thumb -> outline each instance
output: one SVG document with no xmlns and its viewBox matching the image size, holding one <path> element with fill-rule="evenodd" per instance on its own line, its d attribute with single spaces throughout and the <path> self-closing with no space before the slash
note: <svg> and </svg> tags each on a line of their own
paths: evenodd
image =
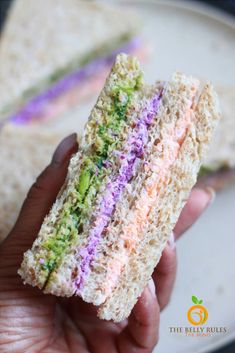
<svg viewBox="0 0 235 353">
<path fill-rule="evenodd" d="M 23 254 L 32 244 L 40 228 L 42 222 L 45 216 L 49 211 L 66 177 L 69 160 L 72 154 L 76 152 L 78 147 L 76 134 L 72 134 L 61 141 L 61 142 L 55 151 L 50 164 L 46 168 L 39 176 L 29 191 L 23 205 L 15 225 L 8 237 L 3 244 L 4 250 L 10 252 L 13 247 L 15 253 L 17 248 L 18 254 Z"/>
</svg>

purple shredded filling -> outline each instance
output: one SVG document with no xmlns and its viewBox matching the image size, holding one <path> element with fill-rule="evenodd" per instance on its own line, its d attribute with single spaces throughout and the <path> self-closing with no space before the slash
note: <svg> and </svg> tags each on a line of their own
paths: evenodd
<svg viewBox="0 0 235 353">
<path fill-rule="evenodd" d="M 157 113 L 161 98 L 162 92 L 160 92 L 151 100 L 143 112 L 136 125 L 128 137 L 126 145 L 130 147 L 128 152 L 125 154 L 115 151 L 119 155 L 120 163 L 120 168 L 118 173 L 112 181 L 107 184 L 106 192 L 98 202 L 99 206 L 94 213 L 95 219 L 96 219 L 94 225 L 90 231 L 86 248 L 82 248 L 79 252 L 81 259 L 79 276 L 76 278 L 77 294 L 81 290 L 89 270 L 89 266 L 95 255 L 96 249 L 105 228 L 108 224 L 110 217 L 121 194 L 127 184 L 133 175 L 134 168 L 138 158 L 142 156 L 144 152 L 144 148 L 148 140 L 148 129 Z"/>
<path fill-rule="evenodd" d="M 132 40 L 120 47 L 114 50 L 113 52 L 106 56 L 95 59 L 76 71 L 67 75 L 58 81 L 54 84 L 46 91 L 34 97 L 30 100 L 27 103 L 22 109 L 10 117 L 9 119 L 12 123 L 17 124 L 24 124 L 28 122 L 34 118 L 42 115 L 46 111 L 47 105 L 52 100 L 57 98 L 63 93 L 68 91 L 85 80 L 93 75 L 93 73 L 98 71 L 107 66 L 111 66 L 113 63 L 117 54 L 121 52 L 129 53 L 136 48 L 140 46 L 140 38 L 133 38 Z"/>
</svg>

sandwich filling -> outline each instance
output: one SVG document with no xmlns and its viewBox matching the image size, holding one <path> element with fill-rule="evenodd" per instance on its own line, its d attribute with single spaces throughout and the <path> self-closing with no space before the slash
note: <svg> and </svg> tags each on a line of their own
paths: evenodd
<svg viewBox="0 0 235 353">
<path fill-rule="evenodd" d="M 53 232 L 41 245 L 41 249 L 34 255 L 41 267 L 41 271 L 44 278 L 47 278 L 52 271 L 58 267 L 63 256 L 67 249 L 75 242 L 79 240 L 79 236 L 83 231 L 84 227 L 89 226 L 91 221 L 97 223 L 94 230 L 95 234 L 98 234 L 98 228 L 103 229 L 109 216 L 105 215 L 108 198 L 112 193 L 113 203 L 111 214 L 119 195 L 125 184 L 131 177 L 135 159 L 143 154 L 143 147 L 147 140 L 146 134 L 146 130 L 156 112 L 160 97 L 159 92 L 155 95 L 145 110 L 144 114 L 135 122 L 136 126 L 132 126 L 133 134 L 126 141 L 126 145 L 129 146 L 129 150 L 123 151 L 130 154 L 126 156 L 121 152 L 125 144 L 123 140 L 124 131 L 128 131 L 130 122 L 127 121 L 127 110 L 131 108 L 131 103 L 135 92 L 139 90 L 140 80 L 139 76 L 127 84 L 126 83 L 121 87 L 114 87 L 113 92 L 112 105 L 107 108 L 108 112 L 104 123 L 96 126 L 95 140 L 85 153 L 81 165 L 80 174 L 73 190 L 64 203 L 59 219 L 55 225 Z M 104 212 L 103 218 L 98 221 L 95 213 L 89 217 L 89 213 L 96 200 L 100 190 L 103 189 L 111 190 L 100 206 Z M 111 174 L 118 165 L 119 171 L 118 176 L 113 181 Z M 84 271 L 86 273 L 85 257 L 84 249 L 81 254 Z M 93 247 L 89 242 L 89 248 Z"/>
<path fill-rule="evenodd" d="M 51 77 L 51 84 L 50 88 L 32 98 L 16 113 L 8 119 L 15 124 L 24 124 L 32 121 L 48 119 L 64 112 L 69 108 L 78 104 L 79 99 L 86 97 L 89 92 L 93 89 L 96 90 L 100 89 L 100 84 L 103 85 L 104 78 L 109 70 L 114 61 L 117 54 L 121 52 L 125 52 L 128 53 L 140 50 L 141 44 L 139 38 L 133 38 L 133 39 L 114 50 L 109 54 L 105 56 L 101 56 L 95 59 L 87 58 L 83 65 L 77 70 L 69 73 L 64 70 L 61 70 Z M 28 91 L 27 95 L 33 94 Z"/>
<path fill-rule="evenodd" d="M 165 95 L 161 88 L 148 102 L 143 111 L 139 112 L 132 124 L 125 142 L 125 147 L 121 152 L 115 148 L 112 153 L 115 157 L 115 162 L 119 167 L 117 174 L 109 175 L 105 182 L 105 192 L 97 195 L 96 200 L 92 199 L 96 205 L 91 215 L 92 223 L 85 224 L 83 238 L 87 227 L 88 231 L 84 241 L 76 244 L 75 252 L 76 266 L 71 272 L 71 277 L 73 285 L 73 292 L 83 296 L 83 289 L 90 274 L 91 266 L 97 255 L 97 249 L 100 243 L 105 236 L 106 231 L 109 232 L 109 226 L 117 203 L 128 184 L 135 174 L 135 170 L 140 162 L 144 167 L 144 174 L 148 170 L 148 178 L 145 180 L 139 197 L 133 205 L 130 211 L 131 216 L 120 234 L 120 240 L 123 245 L 123 252 L 119 249 L 118 256 L 113 255 L 106 264 L 108 268 L 107 271 L 107 280 L 103 283 L 98 283 L 99 289 L 101 287 L 105 298 L 109 294 L 116 283 L 123 267 L 128 261 L 129 256 L 140 240 L 140 234 L 142 234 L 149 214 L 152 208 L 156 204 L 160 185 L 164 185 L 164 179 L 168 171 L 177 158 L 177 155 L 191 123 L 192 109 L 193 100 L 189 100 L 188 107 L 182 115 L 181 114 L 175 124 L 170 124 L 168 130 L 161 134 L 161 140 L 157 139 L 154 143 L 150 141 L 149 133 L 156 123 L 162 95 Z M 105 166 L 113 172 L 113 160 L 105 158 Z M 151 152 L 149 158 L 149 152 L 153 147 L 158 149 L 157 158 L 155 152 L 151 161 Z M 196 88 L 192 89 L 192 99 L 195 94 Z M 100 130 L 104 133 L 103 125 Z M 50 283 L 50 279 L 50 275 L 47 282 Z M 51 279 L 54 282 L 54 275 Z M 104 141 L 103 137 L 101 145 Z"/>
<path fill-rule="evenodd" d="M 151 210 L 156 204 L 161 189 L 165 182 L 167 177 L 167 173 L 176 160 L 181 146 L 186 136 L 186 134 L 191 124 L 192 110 L 190 108 L 186 115 L 179 120 L 174 130 L 173 131 L 169 130 L 162 136 L 162 140 L 157 143 L 156 147 L 162 158 L 154 158 L 145 165 L 144 170 L 151 173 L 145 181 L 139 197 L 134 204 L 127 223 L 122 229 L 120 236 L 124 243 L 122 254 L 120 252 L 118 257 L 114 256 L 112 260 L 107 263 L 108 268 L 109 267 L 107 279 L 103 285 L 103 290 L 106 296 L 110 294 L 117 281 L 123 267 L 128 261 L 130 255 L 140 241 L 146 225 L 146 221 L 149 217 Z"/>
<path fill-rule="evenodd" d="M 145 176 L 139 192 L 133 191 L 133 193 L 138 195 L 123 223 L 119 220 L 120 226 L 117 231 L 112 223 L 102 228 L 103 232 L 99 237 L 105 237 L 105 233 L 109 234 L 109 239 L 99 245 L 99 241 L 95 233 L 91 239 L 91 245 L 84 249 L 82 254 L 83 258 L 82 265 L 79 275 L 75 283 L 78 288 L 77 292 L 88 302 L 96 300 L 97 305 L 101 304 L 114 288 L 123 269 L 129 260 L 130 255 L 135 249 L 137 245 L 142 239 L 147 220 L 151 214 L 151 210 L 155 207 L 158 200 L 158 196 L 162 193 L 167 180 L 170 169 L 174 164 L 176 160 L 182 144 L 191 125 L 193 114 L 193 98 L 198 87 L 193 87 L 192 92 L 192 100 L 188 100 L 188 106 L 185 110 L 179 117 L 175 124 L 171 124 L 167 129 L 161 132 L 161 139 L 157 138 L 152 142 L 148 141 L 148 134 L 144 143 L 149 142 L 154 150 L 153 154 L 148 150 L 148 156 L 144 156 L 144 162 L 142 167 L 142 171 Z M 104 209 L 109 210 L 110 201 L 104 202 Z M 152 131 L 148 132 L 153 136 L 156 134 Z M 86 288 L 86 284 L 90 289 L 88 292 Z M 112 197 L 110 203 L 112 208 Z M 96 269 L 99 270 L 96 276 Z M 104 258 L 108 256 L 108 261 Z M 103 273 L 100 278 L 99 273 Z M 90 234 L 94 233 L 93 229 Z M 109 194 L 109 189 L 106 193 Z M 93 274 L 91 277 L 91 270 Z"/>
<path fill-rule="evenodd" d="M 89 270 L 90 264 L 94 257 L 96 248 L 103 234 L 104 229 L 108 224 L 117 202 L 124 189 L 132 177 L 136 163 L 144 156 L 144 148 L 148 140 L 148 129 L 157 113 L 161 97 L 161 92 L 158 92 L 149 103 L 140 117 L 137 117 L 134 128 L 129 135 L 126 142 L 126 150 L 123 152 L 115 152 L 119 159 L 120 168 L 118 173 L 115 177 L 111 178 L 107 185 L 104 195 L 97 199 L 97 208 L 93 214 L 94 221 L 93 222 L 94 226 L 90 230 L 88 237 L 88 241 L 86 246 L 79 250 L 79 255 L 78 257 L 80 265 L 80 269 L 79 274 L 76 280 L 77 291 L 82 288 L 84 281 Z"/>
</svg>

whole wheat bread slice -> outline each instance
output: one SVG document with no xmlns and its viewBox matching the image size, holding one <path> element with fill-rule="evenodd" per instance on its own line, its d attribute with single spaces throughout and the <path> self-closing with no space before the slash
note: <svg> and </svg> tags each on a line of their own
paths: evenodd
<svg viewBox="0 0 235 353">
<path fill-rule="evenodd" d="M 206 85 L 199 100 L 195 113 L 195 124 L 192 125 L 181 148 L 177 159 L 173 167 L 169 170 L 166 185 L 162 187 L 158 202 L 156 207 L 152 209 L 146 224 L 146 229 L 142 241 L 130 258 L 119 279 L 118 284 L 104 304 L 100 306 L 98 316 L 103 319 L 118 322 L 128 317 L 132 309 L 151 277 L 153 271 L 160 259 L 162 252 L 193 186 L 195 184 L 202 159 L 205 157 L 212 135 L 220 117 L 218 105 L 217 97 L 213 89 L 210 85 Z"/>
<path fill-rule="evenodd" d="M 115 271 L 116 275 L 121 271 L 121 263 L 117 261 L 128 252 L 128 248 L 122 238 L 123 226 L 128 223 L 132 214 L 132 210 L 135 206 L 135 201 L 141 193 L 145 181 L 149 176 L 149 171 L 145 168 L 146 163 L 150 163 L 153 158 L 155 162 L 159 157 L 161 161 L 161 152 L 157 153 L 157 148 L 154 143 L 157 139 L 161 139 L 162 134 L 169 129 L 175 129 L 178 120 L 183 118 L 188 110 L 191 106 L 196 94 L 197 80 L 180 73 L 176 73 L 166 85 L 163 94 L 163 101 L 160 105 L 156 118 L 149 129 L 148 136 L 149 134 L 148 143 L 145 147 L 145 151 L 144 156 L 135 171 L 130 184 L 124 191 L 122 196 L 115 206 L 115 212 L 106 230 L 105 236 L 101 239 L 98 245 L 83 287 L 79 293 L 85 301 L 98 305 L 104 302 L 107 297 L 107 288 Z M 76 248 L 71 248 L 65 256 L 58 269 L 52 273 L 45 289 L 46 293 L 52 293 L 58 295 L 73 295 L 76 291 L 76 284 L 71 282 L 79 267 L 79 257 L 73 254 L 76 253 Z M 110 284 L 108 291 L 113 290 Z M 111 266 L 113 261 L 115 261 L 115 265 Z"/>
<path fill-rule="evenodd" d="M 1 35 L 0 50 L 0 118 L 14 110 L 17 110 L 26 99 L 47 88 L 50 84 L 51 77 L 58 75 L 62 76 L 68 65 L 73 70 L 78 68 L 91 58 L 118 46 L 135 32 L 138 21 L 135 14 L 127 10 L 123 11 L 117 7 L 102 3 L 74 0 L 48 0 L 44 2 L 38 1 L 16 0 L 13 4 L 3 31 Z"/>
<path fill-rule="evenodd" d="M 132 82 L 132 84 L 139 80 L 142 75 L 139 64 L 135 57 L 129 56 L 121 53 L 117 58 L 110 74 L 107 79 L 104 87 L 100 94 L 96 104 L 91 113 L 85 128 L 84 134 L 81 140 L 80 146 L 81 148 L 75 156 L 71 159 L 68 172 L 67 178 L 61 192 L 44 221 L 37 237 L 31 249 L 24 254 L 24 259 L 18 272 L 27 283 L 40 288 L 44 287 L 49 275 L 49 270 L 43 269 L 37 257 L 38 254 L 41 250 L 45 258 L 48 254 L 49 250 L 44 249 L 41 244 L 55 235 L 55 228 L 60 217 L 60 214 L 64 204 L 68 198 L 73 198 L 75 183 L 79 175 L 82 161 L 81 156 L 89 150 L 93 145 L 96 132 L 99 127 L 106 119 L 106 112 L 104 108 L 104 104 L 111 104 L 113 99 L 112 94 L 112 88 L 118 86 Z M 68 294 L 64 287 L 58 286 L 57 292 L 60 291 L 60 295 L 71 295 L 71 290 Z M 66 258 L 69 264 L 69 257 Z"/>
<path fill-rule="evenodd" d="M 0 174 L 1 178 L 0 191 L 0 242 L 5 238 L 15 223 L 18 213 L 30 187 L 36 179 L 39 174 L 46 166 L 50 161 L 53 152 L 60 140 L 65 137 L 63 132 L 49 131 L 45 129 L 22 127 L 18 127 L 10 125 L 6 125 L 0 132 L 0 144 L 1 166 Z"/>
<path fill-rule="evenodd" d="M 202 163 L 212 171 L 215 171 L 222 167 L 235 168 L 235 86 L 223 86 L 219 85 L 215 87 L 220 99 L 221 109 L 221 120 L 219 126 L 214 135 L 212 139 L 208 154 L 206 158 Z"/>
</svg>

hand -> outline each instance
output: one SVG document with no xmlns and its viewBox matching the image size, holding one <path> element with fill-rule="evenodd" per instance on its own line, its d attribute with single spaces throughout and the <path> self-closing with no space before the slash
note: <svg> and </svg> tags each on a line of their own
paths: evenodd
<svg viewBox="0 0 235 353">
<path fill-rule="evenodd" d="M 84 303 L 81 299 L 74 297 L 67 299 L 44 294 L 39 290 L 23 283 L 17 272 L 21 262 L 23 253 L 31 246 L 38 232 L 44 217 L 48 212 L 65 178 L 70 156 L 77 151 L 76 135 L 74 134 L 63 140 L 56 150 L 49 166 L 44 170 L 30 190 L 24 203 L 17 221 L 11 232 L 0 248 L 0 352 L 33 353 L 39 352 L 44 353 L 89 353 L 150 353 L 158 341 L 159 313 L 169 302 L 176 274 L 176 251 L 174 237 L 177 239 L 183 232 L 191 226 L 210 202 L 213 196 L 210 190 L 193 189 L 187 204 L 182 213 L 172 236 L 168 243 L 151 281 L 142 294 L 133 310 L 129 319 L 119 324 L 99 320 L 96 316 L 96 308 L 90 304 Z"/>
</svg>

